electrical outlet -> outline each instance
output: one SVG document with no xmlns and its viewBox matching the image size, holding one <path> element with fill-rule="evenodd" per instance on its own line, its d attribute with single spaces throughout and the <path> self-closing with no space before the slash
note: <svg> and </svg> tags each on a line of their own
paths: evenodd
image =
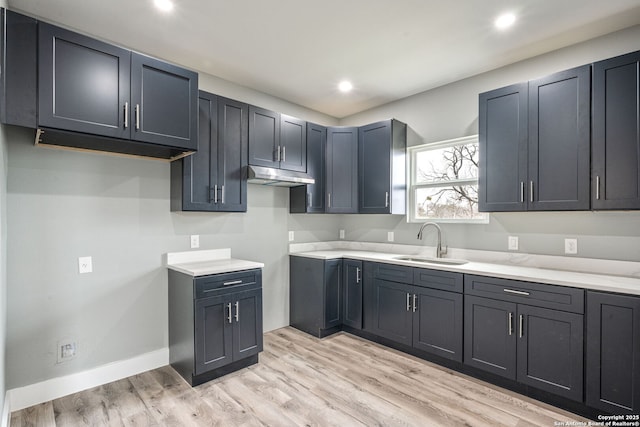
<svg viewBox="0 0 640 427">
<path fill-rule="evenodd" d="M 339 238 L 341 239 L 345 239 L 345 230 L 340 230 L 339 233 Z"/>
<path fill-rule="evenodd" d="M 57 342 L 57 363 L 62 363 L 72 359 L 76 357 L 77 351 L 77 346 L 76 342 L 72 339 L 63 339 Z"/>
<path fill-rule="evenodd" d="M 190 238 L 190 247 L 193 249 L 198 248 L 200 247 L 199 240 L 199 235 L 191 235 Z"/>
<path fill-rule="evenodd" d="M 288 234 L 288 238 L 289 242 L 293 242 L 295 238 L 294 235 L 294 231 L 289 231 Z"/>
<path fill-rule="evenodd" d="M 79 273 L 82 274 L 88 273 L 92 273 L 92 258 L 91 256 L 88 256 L 84 257 L 79 257 L 78 259 L 78 263 Z"/>
<path fill-rule="evenodd" d="M 518 250 L 519 242 L 519 240 L 517 236 L 508 236 L 508 249 L 511 250 Z"/>
<path fill-rule="evenodd" d="M 394 233 L 395 232 L 391 231 L 387 233 L 387 241 L 390 242 L 394 242 Z"/>
<path fill-rule="evenodd" d="M 578 252 L 578 246 L 577 239 L 571 239 L 567 238 L 566 240 L 565 238 L 565 254 L 577 254 Z"/>
</svg>

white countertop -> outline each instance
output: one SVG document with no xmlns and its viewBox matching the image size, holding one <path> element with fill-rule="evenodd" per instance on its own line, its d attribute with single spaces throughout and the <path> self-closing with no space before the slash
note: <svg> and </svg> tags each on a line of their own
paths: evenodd
<svg viewBox="0 0 640 427">
<path fill-rule="evenodd" d="M 333 249 L 291 253 L 292 255 L 327 260 L 331 259 L 346 258 L 365 261 L 369 261 L 455 272 L 526 281 L 596 290 L 629 294 L 640 295 L 640 278 L 628 277 L 606 274 L 597 274 L 523 266 L 471 261 L 462 265 L 446 265 L 426 264 L 419 262 L 394 259 L 400 256 L 407 256 L 403 253 L 394 253 L 366 251 L 343 249 Z"/>
<path fill-rule="evenodd" d="M 239 259 L 231 258 L 231 250 L 227 248 L 225 249 L 208 250 L 171 253 L 166 254 L 166 260 L 167 268 L 195 277 L 207 275 L 224 273 L 254 269 L 264 267 L 263 263 Z"/>
</svg>

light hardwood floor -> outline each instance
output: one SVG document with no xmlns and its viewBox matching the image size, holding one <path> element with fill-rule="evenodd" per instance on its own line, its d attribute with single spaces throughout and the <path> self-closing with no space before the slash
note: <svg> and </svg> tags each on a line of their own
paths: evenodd
<svg viewBox="0 0 640 427">
<path fill-rule="evenodd" d="M 32 426 L 339 426 L 491 426 L 554 426 L 554 422 L 588 421 L 575 415 L 405 354 L 347 334 L 341 333 L 320 340 L 289 327 L 264 334 L 264 351 L 260 356 L 260 363 L 192 389 L 172 368 L 168 366 L 12 413 L 11 427 Z"/>
</svg>

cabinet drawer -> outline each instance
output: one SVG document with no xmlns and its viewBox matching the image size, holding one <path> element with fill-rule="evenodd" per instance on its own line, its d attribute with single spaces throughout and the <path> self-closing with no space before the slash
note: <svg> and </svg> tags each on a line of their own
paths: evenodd
<svg viewBox="0 0 640 427">
<path fill-rule="evenodd" d="M 444 290 L 462 293 L 463 291 L 463 274 L 420 268 L 413 268 L 413 282 L 415 285 Z"/>
<path fill-rule="evenodd" d="M 413 283 L 413 269 L 414 268 L 381 263 L 375 263 L 373 266 L 373 277 L 377 279 L 381 279 L 389 281 L 411 284 Z"/>
<path fill-rule="evenodd" d="M 464 282 L 464 290 L 465 294 L 473 295 L 513 302 L 577 313 L 584 313 L 584 290 L 580 289 L 561 286 L 488 277 L 471 275 L 465 275 Z"/>
<path fill-rule="evenodd" d="M 196 299 L 212 295 L 218 290 L 233 288 L 235 289 L 240 286 L 244 288 L 251 289 L 256 288 L 261 286 L 261 269 L 257 269 L 245 271 L 219 274 L 195 278 L 195 297 Z"/>
</svg>

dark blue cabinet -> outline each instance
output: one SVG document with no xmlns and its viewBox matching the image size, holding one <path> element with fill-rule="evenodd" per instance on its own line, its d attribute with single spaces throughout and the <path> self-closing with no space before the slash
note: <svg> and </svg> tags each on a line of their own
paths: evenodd
<svg viewBox="0 0 640 427">
<path fill-rule="evenodd" d="M 363 261 L 345 259 L 343 262 L 343 302 L 344 309 L 343 324 L 356 329 L 362 329 L 363 323 Z"/>
<path fill-rule="evenodd" d="M 325 213 L 325 207 L 326 148 L 327 138 L 327 128 L 313 123 L 307 123 L 307 139 L 306 154 L 307 174 L 315 180 L 315 184 L 309 184 L 305 186 L 298 186 L 290 188 L 290 213 Z"/>
<path fill-rule="evenodd" d="M 636 52 L 595 63 L 593 69 L 593 120 L 591 196 L 593 209 L 640 209 L 640 52 Z"/>
<path fill-rule="evenodd" d="M 249 164 L 254 165 L 302 172 L 306 172 L 307 166 L 307 137 L 306 122 L 283 114 L 253 106 L 249 107 Z"/>
<path fill-rule="evenodd" d="M 326 174 L 326 213 L 358 213 L 358 127 L 329 127 L 327 131 Z"/>
<path fill-rule="evenodd" d="M 171 169 L 171 208 L 175 211 L 204 211 L 247 212 L 247 187 L 245 168 L 247 164 L 248 122 L 248 105 L 240 102 L 200 91 L 199 96 L 199 151 L 188 157 L 172 162 Z"/>
</svg>

